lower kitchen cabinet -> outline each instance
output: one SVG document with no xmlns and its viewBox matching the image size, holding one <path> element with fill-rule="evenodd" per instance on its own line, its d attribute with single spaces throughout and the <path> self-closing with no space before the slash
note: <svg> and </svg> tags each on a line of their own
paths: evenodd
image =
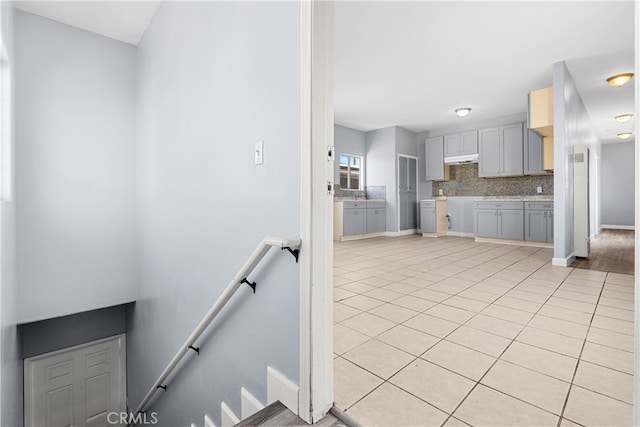
<svg viewBox="0 0 640 427">
<path fill-rule="evenodd" d="M 546 242 L 553 242 L 553 202 L 525 202 L 525 240 L 529 241 Z"/>
<path fill-rule="evenodd" d="M 343 217 L 343 235 L 348 236 L 352 235 L 365 234 L 366 232 L 367 220 L 366 209 L 346 209 L 345 207 Z"/>
<path fill-rule="evenodd" d="M 524 209 L 523 202 L 475 202 L 475 234 L 477 237 L 498 238 L 516 240 L 524 240 Z"/>
<path fill-rule="evenodd" d="M 366 216 L 366 233 L 380 233 L 386 231 L 386 201 L 367 201 Z"/>
<path fill-rule="evenodd" d="M 386 231 L 386 201 L 382 200 L 359 200 L 355 201 L 344 201 L 334 203 L 334 240 L 342 240 L 342 236 L 363 236 L 373 233 L 381 233 Z"/>
<path fill-rule="evenodd" d="M 435 233 L 437 224 L 436 219 L 436 210 L 435 201 L 430 202 L 426 202 L 422 201 L 420 204 L 420 228 L 422 233 Z"/>
</svg>

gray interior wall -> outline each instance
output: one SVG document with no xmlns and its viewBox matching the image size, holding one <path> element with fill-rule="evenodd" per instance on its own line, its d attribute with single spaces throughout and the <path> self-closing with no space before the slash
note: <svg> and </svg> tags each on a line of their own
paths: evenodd
<svg viewBox="0 0 640 427">
<path fill-rule="evenodd" d="M 574 178 L 573 162 L 574 145 L 583 144 L 588 146 L 593 154 L 600 151 L 600 143 L 591 125 L 591 121 L 573 79 L 564 62 L 560 62 L 553 65 L 554 109 L 554 258 L 561 260 L 571 257 L 574 252 Z M 591 213 L 592 229 L 598 214 L 592 209 L 599 204 L 597 200 L 593 200 L 590 207 Z M 590 188 L 590 195 L 599 193 L 598 188 Z M 599 183 L 597 176 L 590 183 Z"/>
<path fill-rule="evenodd" d="M 127 325 L 126 319 L 127 311 L 127 304 L 124 304 L 85 312 L 19 325 L 22 342 L 22 349 L 21 358 L 26 358 L 66 348 L 125 333 Z"/>
<path fill-rule="evenodd" d="M 20 358 L 20 337 L 17 326 L 18 287 L 16 273 L 16 259 L 15 236 L 16 229 L 15 204 L 13 199 L 5 199 L 0 204 L 0 255 L 2 262 L 0 266 L 0 426 L 23 426 L 23 397 L 22 362 Z M 2 19 L 0 25 L 2 41 L 7 56 L 3 71 L 9 71 L 8 81 L 4 80 L 2 88 L 3 96 L 9 94 L 8 104 L 2 107 L 8 107 L 9 119 L 13 118 L 15 106 L 15 93 L 14 14 L 15 10 L 11 2 L 0 2 L 0 15 Z M 3 129 L 2 134 L 9 139 L 1 141 L 3 145 L 8 143 L 9 153 L 13 153 L 15 146 L 13 127 L 9 124 L 8 128 Z M 13 167 L 7 171 L 3 171 L 3 179 L 9 179 L 8 186 L 13 184 Z M 5 168 L 8 162 L 3 162 Z M 1 126 L 8 126 L 5 122 Z M 4 86 L 8 82 L 8 87 Z"/>
<path fill-rule="evenodd" d="M 396 212 L 397 187 L 396 180 L 396 167 L 395 127 L 387 127 L 387 128 L 366 132 L 366 186 L 386 186 L 386 194 L 387 206 L 386 213 L 387 231 L 398 231 Z"/>
<path fill-rule="evenodd" d="M 416 157 L 418 154 L 417 149 L 416 136 L 416 132 L 411 131 L 401 127 L 395 127 L 396 131 L 396 150 L 397 154 L 403 154 Z"/>
<path fill-rule="evenodd" d="M 634 153 L 635 143 L 628 143 L 603 144 L 601 156 L 601 174 L 602 178 L 601 215 L 603 228 L 609 225 L 634 227 L 635 190 L 634 185 Z"/>
<path fill-rule="evenodd" d="M 19 301 L 19 319 L 22 323 L 132 301 L 136 295 L 136 278 L 134 237 L 135 181 L 134 167 L 135 113 L 135 48 L 130 45 L 38 16 L 16 11 L 16 201 Z"/>
<path fill-rule="evenodd" d="M 338 155 L 343 154 L 356 155 L 364 158 L 366 153 L 366 139 L 365 132 L 335 124 L 334 127 L 334 145 L 336 153 L 336 156 L 334 164 L 334 183 L 340 184 L 339 167 L 339 159 Z"/>
<path fill-rule="evenodd" d="M 137 65 L 137 208 L 140 296 L 131 315 L 127 345 L 129 406 L 136 407 L 163 369 L 265 235 L 296 236 L 300 234 L 300 4 L 293 2 L 163 2 L 139 45 Z M 200 424 L 206 412 L 220 426 L 220 402 L 225 401 L 236 414 L 240 414 L 240 387 L 246 387 L 259 401 L 266 403 L 267 364 L 274 367 L 295 382 L 299 382 L 299 266 L 287 251 L 272 250 L 248 279 L 257 282 L 256 294 L 243 285 L 198 344 L 201 356 L 192 356 L 148 410 L 157 411 L 161 426 Z M 264 139 L 264 165 L 253 165 L 254 140 Z"/>
</svg>

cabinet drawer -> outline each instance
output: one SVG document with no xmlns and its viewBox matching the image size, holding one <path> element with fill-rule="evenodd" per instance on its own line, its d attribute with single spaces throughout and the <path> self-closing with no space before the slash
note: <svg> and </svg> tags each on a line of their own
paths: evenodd
<svg viewBox="0 0 640 427">
<path fill-rule="evenodd" d="M 474 208 L 477 209 L 518 209 L 523 210 L 524 206 L 523 202 L 517 201 L 518 202 L 504 201 L 498 201 L 494 202 L 484 201 L 474 202 Z"/>
<path fill-rule="evenodd" d="M 530 210 L 553 210 L 554 206 L 554 202 L 525 202 L 525 209 Z"/>
<path fill-rule="evenodd" d="M 346 209 L 364 209 L 366 206 L 366 201 L 344 201 L 343 208 Z"/>
<path fill-rule="evenodd" d="M 367 201 L 366 202 L 366 208 L 369 209 L 380 209 L 385 208 L 386 204 L 386 201 L 382 200 L 369 200 Z"/>
<path fill-rule="evenodd" d="M 434 201 L 426 201 L 422 200 L 424 201 L 420 201 L 420 208 L 435 208 L 436 202 Z"/>
</svg>

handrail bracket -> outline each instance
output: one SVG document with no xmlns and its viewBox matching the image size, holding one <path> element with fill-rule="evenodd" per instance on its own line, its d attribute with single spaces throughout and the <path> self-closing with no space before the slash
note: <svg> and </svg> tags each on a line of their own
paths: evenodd
<svg viewBox="0 0 640 427">
<path fill-rule="evenodd" d="M 190 349 L 196 352 L 199 357 L 200 354 L 200 348 L 198 347 L 196 347 L 192 345 L 190 345 L 189 348 Z"/>
<path fill-rule="evenodd" d="M 282 247 L 281 250 L 288 250 L 294 257 L 295 258 L 295 262 L 298 263 L 299 255 L 299 249 L 291 249 L 293 248 L 286 246 L 288 247 Z"/>
<path fill-rule="evenodd" d="M 245 277 L 239 282 L 242 283 L 246 283 L 252 289 L 254 294 L 255 294 L 256 290 L 256 287 L 257 283 L 255 282 L 251 282 Z"/>
</svg>

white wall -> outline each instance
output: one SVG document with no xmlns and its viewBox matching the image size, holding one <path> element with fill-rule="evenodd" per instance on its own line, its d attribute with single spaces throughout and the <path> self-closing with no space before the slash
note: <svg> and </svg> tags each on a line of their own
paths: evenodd
<svg viewBox="0 0 640 427">
<path fill-rule="evenodd" d="M 564 62 L 554 64 L 553 71 L 554 105 L 554 264 L 563 265 L 571 263 L 574 252 L 574 178 L 573 162 L 574 145 L 579 144 L 587 145 L 590 150 L 591 171 L 596 171 L 600 169 L 598 164 L 594 167 L 600 152 L 600 143 L 594 131 L 588 114 L 573 79 Z M 591 217 L 591 228 L 597 225 L 597 207 L 599 203 L 597 196 L 600 192 L 598 188 L 593 188 L 600 180 L 596 177 L 590 177 Z"/>
<path fill-rule="evenodd" d="M 334 164 L 334 182 L 339 185 L 340 181 L 339 170 L 339 155 L 341 154 L 356 155 L 364 158 L 366 154 L 366 137 L 365 132 L 350 128 L 338 125 L 334 125 L 334 145 L 336 153 L 336 156 Z M 364 182 L 366 182 L 366 178 L 365 176 Z"/>
<path fill-rule="evenodd" d="M 0 372 L 0 426 L 23 426 L 23 406 L 22 361 L 20 357 L 20 340 L 17 330 L 18 287 L 16 278 L 15 217 L 15 204 L 11 198 L 13 191 L 13 151 L 15 147 L 12 122 L 15 106 L 14 90 L 15 86 L 14 19 L 14 8 L 10 2 L 0 2 L 0 35 L 6 55 L 0 73 L 1 91 L 3 98 L 8 95 L 8 99 L 2 99 L 3 120 L 0 124 L 2 128 L 2 156 L 8 156 L 2 159 L 2 170 L 3 199 L 0 203 Z"/>
<path fill-rule="evenodd" d="M 611 226 L 634 227 L 635 196 L 634 177 L 634 155 L 635 143 L 625 143 L 603 144 L 602 149 L 601 175 L 602 179 L 601 195 L 601 215 L 603 227 Z"/>
<path fill-rule="evenodd" d="M 162 370 L 257 245 L 265 235 L 297 236 L 300 232 L 300 4 L 292 2 L 163 2 L 137 49 L 137 208 L 140 296 L 131 317 L 131 331 L 127 337 L 129 406 L 136 407 Z M 199 358 L 194 355 L 148 410 L 157 412 L 163 426 L 201 424 L 204 413 L 210 413 L 219 426 L 221 401 L 225 401 L 239 415 L 241 385 L 266 404 L 267 365 L 273 366 L 294 381 L 299 381 L 299 266 L 288 252 L 274 249 L 248 279 L 258 282 L 255 295 L 244 285 L 199 344 L 201 351 Z M 253 165 L 254 140 L 264 139 L 264 165 Z"/>
<path fill-rule="evenodd" d="M 20 11 L 16 11 L 16 179 L 19 318 L 21 323 L 131 301 L 136 297 L 136 278 L 134 232 L 135 186 L 134 161 L 135 119 L 135 50 L 133 46 Z"/>
</svg>

